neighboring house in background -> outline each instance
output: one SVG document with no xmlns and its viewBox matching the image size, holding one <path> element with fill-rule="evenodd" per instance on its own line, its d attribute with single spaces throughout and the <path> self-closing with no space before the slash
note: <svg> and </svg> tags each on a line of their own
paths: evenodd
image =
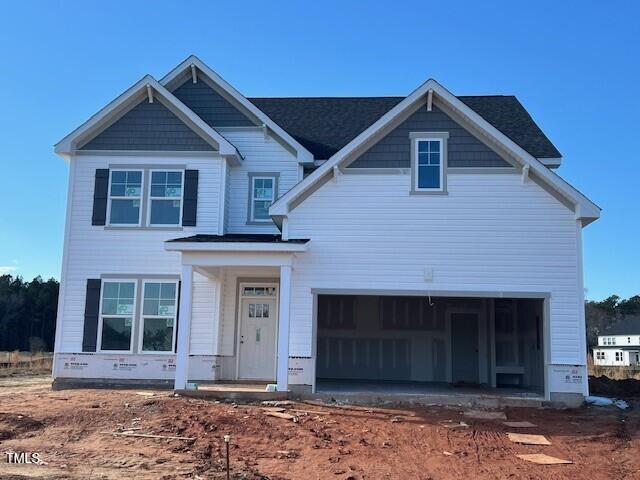
<svg viewBox="0 0 640 480">
<path fill-rule="evenodd" d="M 276 382 L 279 390 L 305 394 L 359 389 L 426 388 L 432 383 L 482 385 L 498 395 L 501 387 L 540 399 L 579 403 L 587 391 L 581 228 L 600 217 L 600 209 L 555 173 L 562 157 L 514 96 L 455 96 L 431 79 L 406 97 L 326 98 L 246 98 L 197 58 L 189 57 L 160 81 L 147 75 L 56 145 L 56 152 L 70 162 L 70 178 L 54 368 L 55 383 L 171 383 L 177 391 L 191 388 L 191 382 L 240 381 Z"/>
<path fill-rule="evenodd" d="M 606 329 L 598 336 L 598 345 L 593 348 L 593 353 L 594 365 L 599 366 L 640 366 L 640 317 L 623 319 Z"/>
</svg>

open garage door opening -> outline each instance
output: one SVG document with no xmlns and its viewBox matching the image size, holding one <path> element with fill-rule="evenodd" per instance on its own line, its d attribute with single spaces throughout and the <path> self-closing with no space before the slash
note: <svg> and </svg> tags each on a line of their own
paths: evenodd
<svg viewBox="0 0 640 480">
<path fill-rule="evenodd" d="M 318 295 L 317 310 L 316 392 L 376 392 L 410 394 L 488 393 L 539 397 L 544 394 L 544 299 L 520 298 L 481 298 L 361 295 Z"/>
</svg>

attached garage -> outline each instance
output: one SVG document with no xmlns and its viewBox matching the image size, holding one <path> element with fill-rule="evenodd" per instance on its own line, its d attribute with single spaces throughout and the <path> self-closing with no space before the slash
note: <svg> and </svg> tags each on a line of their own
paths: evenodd
<svg viewBox="0 0 640 480">
<path fill-rule="evenodd" d="M 437 388 L 457 387 L 461 390 L 498 389 L 503 392 L 542 395 L 545 387 L 544 362 L 544 298 L 436 297 L 412 295 L 352 295 L 320 294 L 317 299 L 316 391 L 324 391 L 406 389 L 417 392 Z"/>
</svg>

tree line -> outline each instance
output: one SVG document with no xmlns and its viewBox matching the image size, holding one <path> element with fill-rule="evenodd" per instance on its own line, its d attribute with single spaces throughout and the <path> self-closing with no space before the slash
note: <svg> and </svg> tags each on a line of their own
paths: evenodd
<svg viewBox="0 0 640 480">
<path fill-rule="evenodd" d="M 45 281 L 39 276 L 30 281 L 24 281 L 22 277 L 5 274 L 0 277 L 0 351 L 53 351 L 59 286 L 59 282 L 53 278 Z"/>
</svg>

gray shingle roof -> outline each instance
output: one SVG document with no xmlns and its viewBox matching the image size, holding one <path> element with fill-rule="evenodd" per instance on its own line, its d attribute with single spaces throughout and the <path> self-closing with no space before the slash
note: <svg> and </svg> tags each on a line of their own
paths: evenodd
<svg viewBox="0 0 640 480">
<path fill-rule="evenodd" d="M 316 159 L 325 159 L 329 158 L 398 103 L 406 97 L 315 97 L 297 98 L 252 98 L 248 99 L 312 153 Z M 484 118 L 488 122 L 536 158 L 560 158 L 561 154 L 536 124 L 515 96 L 460 96 L 459 99 Z"/>
<path fill-rule="evenodd" d="M 635 317 L 627 317 L 620 320 L 603 331 L 598 334 L 600 335 L 636 335 L 640 334 L 640 316 Z"/>
</svg>

